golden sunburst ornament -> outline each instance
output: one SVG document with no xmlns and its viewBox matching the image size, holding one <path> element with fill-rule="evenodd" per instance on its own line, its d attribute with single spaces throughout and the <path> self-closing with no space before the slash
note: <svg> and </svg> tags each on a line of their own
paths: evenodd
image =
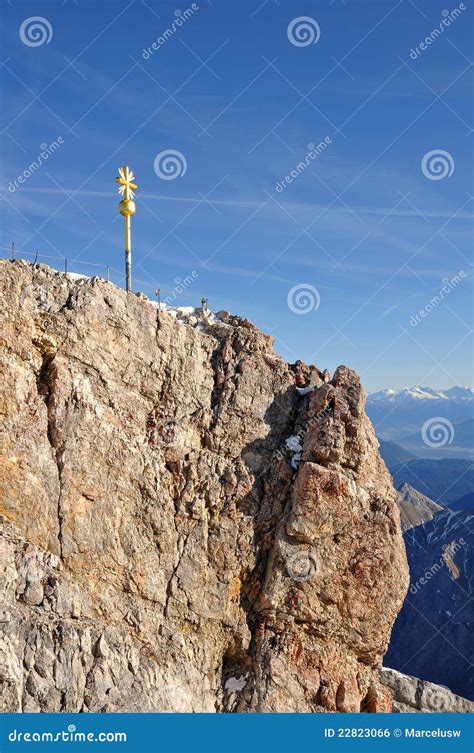
<svg viewBox="0 0 474 753">
<path fill-rule="evenodd" d="M 125 200 L 132 200 L 134 197 L 134 192 L 138 187 L 133 181 L 135 180 L 135 176 L 128 166 L 119 167 L 119 175 L 116 179 L 116 181 L 119 185 L 118 191 Z"/>
</svg>

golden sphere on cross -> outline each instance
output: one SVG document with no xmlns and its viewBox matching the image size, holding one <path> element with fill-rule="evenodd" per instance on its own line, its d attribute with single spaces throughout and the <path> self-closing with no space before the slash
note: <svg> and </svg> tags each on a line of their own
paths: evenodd
<svg viewBox="0 0 474 753">
<path fill-rule="evenodd" d="M 130 199 L 123 199 L 119 204 L 119 211 L 122 216 L 126 217 L 135 214 L 136 210 L 136 206 L 134 201 Z"/>
</svg>

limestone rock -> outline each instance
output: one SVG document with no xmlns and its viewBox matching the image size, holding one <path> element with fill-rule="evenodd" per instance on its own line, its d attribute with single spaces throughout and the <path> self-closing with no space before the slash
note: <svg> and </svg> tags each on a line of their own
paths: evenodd
<svg viewBox="0 0 474 753">
<path fill-rule="evenodd" d="M 380 678 L 383 684 L 390 688 L 393 693 L 393 710 L 399 712 L 455 713 L 474 713 L 474 703 L 453 693 L 447 688 L 403 674 L 395 670 L 384 667 L 381 671 Z"/>
<path fill-rule="evenodd" d="M 342 366 L 332 375 L 301 363 L 287 364 L 274 354 L 272 340 L 244 319 L 227 314 L 183 320 L 100 279 L 75 279 L 41 265 L 1 262 L 3 357 L 2 395 L 4 472 L 0 510 L 3 517 L 4 585 L 0 647 L 2 711 L 390 711 L 390 692 L 378 678 L 393 623 L 407 590 L 407 568 L 395 493 L 364 410 L 365 396 L 356 373 Z"/>
</svg>

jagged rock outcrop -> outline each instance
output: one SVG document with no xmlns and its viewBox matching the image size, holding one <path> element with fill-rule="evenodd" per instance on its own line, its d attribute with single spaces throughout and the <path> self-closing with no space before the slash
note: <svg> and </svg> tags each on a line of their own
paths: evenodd
<svg viewBox="0 0 474 753">
<path fill-rule="evenodd" d="M 398 712 L 452 713 L 474 713 L 474 703 L 451 692 L 448 688 L 413 677 L 388 668 L 383 668 L 380 674 L 381 680 L 393 693 L 393 711 Z"/>
<path fill-rule="evenodd" d="M 200 321 L 197 328 L 181 322 L 143 297 L 131 295 L 99 279 L 76 280 L 43 266 L 11 261 L 1 262 L 3 356 L 2 403 L 4 419 L 2 499 L 4 588 L 1 623 L 0 665 L 3 711 L 390 711 L 391 692 L 378 680 L 382 657 L 407 588 L 407 568 L 394 490 L 364 408 L 364 394 L 356 373 L 340 366 L 332 377 L 300 362 L 289 366 L 273 353 L 272 340 L 245 320 L 229 315 Z"/>
<path fill-rule="evenodd" d="M 443 510 L 444 508 L 405 482 L 397 492 L 397 500 L 400 511 L 402 530 L 406 531 L 416 526 L 431 520 L 435 514 Z"/>
</svg>

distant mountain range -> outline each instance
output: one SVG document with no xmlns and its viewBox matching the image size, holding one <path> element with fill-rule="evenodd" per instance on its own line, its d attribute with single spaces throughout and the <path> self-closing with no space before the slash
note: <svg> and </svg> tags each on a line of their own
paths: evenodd
<svg viewBox="0 0 474 753">
<path fill-rule="evenodd" d="M 370 393 L 368 397 L 371 402 L 382 402 L 389 401 L 393 403 L 398 403 L 408 400 L 440 400 L 463 401 L 474 401 L 474 392 L 473 388 L 456 386 L 445 390 L 438 390 L 428 387 L 415 386 L 398 390 L 390 389 L 386 389 L 378 392 Z"/>
<path fill-rule="evenodd" d="M 417 459 L 416 456 L 399 445 L 393 442 L 380 440 L 380 453 L 388 469 L 391 470 L 395 467 L 404 463 L 408 463 L 411 460 Z"/>
<path fill-rule="evenodd" d="M 397 493 L 397 500 L 400 510 L 402 529 L 406 531 L 416 526 L 431 520 L 435 514 L 445 509 L 425 495 L 424 495 L 408 484 L 404 484 Z"/>
<path fill-rule="evenodd" d="M 472 600 L 474 589 L 473 563 L 474 485 L 473 443 L 474 427 L 474 390 L 464 387 L 454 387 L 447 390 L 437 390 L 427 387 L 414 387 L 402 390 L 385 390 L 368 395 L 367 410 L 380 441 L 380 452 L 394 479 L 410 570 L 410 590 L 393 629 L 390 645 L 384 664 L 422 679 L 447 686 L 454 692 L 468 698 L 474 698 L 474 680 L 469 668 L 473 661 L 472 636 L 473 629 Z"/>
<path fill-rule="evenodd" d="M 388 389 L 369 394 L 367 401 L 367 412 L 373 423 L 378 437 L 383 440 L 396 443 L 417 457 L 437 459 L 441 457 L 450 458 L 474 458 L 474 389 L 458 386 L 445 390 L 436 390 L 432 388 L 416 386 L 400 390 Z"/>
<path fill-rule="evenodd" d="M 449 687 L 452 691 L 466 698 L 474 699 L 474 676 L 471 669 L 474 659 L 472 600 L 474 593 L 474 538 L 472 533 L 474 522 L 474 511 L 455 511 L 443 510 L 435 513 L 432 519 L 410 528 L 404 534 L 410 571 L 410 589 L 393 628 L 389 649 L 384 659 L 384 664 L 405 673 Z"/>
<path fill-rule="evenodd" d="M 474 509 L 474 464 L 468 459 L 449 458 L 429 459 L 418 458 L 395 443 L 382 441 L 380 443 L 380 454 L 392 475 L 395 487 L 400 490 L 406 484 L 433 500 L 438 504 L 447 506 L 452 510 Z"/>
<path fill-rule="evenodd" d="M 471 460 L 444 458 L 438 460 L 430 459 L 419 459 L 415 458 L 389 467 L 396 488 L 400 489 L 404 484 L 408 484 L 438 503 L 457 509 L 466 508 L 466 502 L 474 492 L 474 465 Z M 466 497 L 465 501 L 461 504 L 461 500 Z"/>
<path fill-rule="evenodd" d="M 389 389 L 370 394 L 367 403 L 367 410 L 380 441 L 380 452 L 393 477 L 397 490 L 406 484 L 430 498 L 436 503 L 449 506 L 453 510 L 474 509 L 474 503 L 474 394 L 474 390 L 466 387 L 454 387 L 447 390 L 435 390 L 429 387 L 413 387 L 401 390 Z"/>
</svg>

